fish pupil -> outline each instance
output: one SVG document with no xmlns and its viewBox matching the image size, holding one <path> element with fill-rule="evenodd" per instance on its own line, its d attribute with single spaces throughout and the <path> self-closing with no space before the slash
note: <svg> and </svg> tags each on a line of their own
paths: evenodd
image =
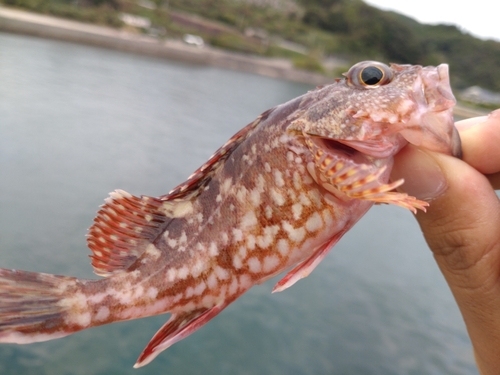
<svg viewBox="0 0 500 375">
<path fill-rule="evenodd" d="M 369 85 L 375 85 L 379 83 L 382 79 L 384 75 L 383 71 L 377 67 L 373 66 L 369 66 L 364 69 L 361 73 L 361 79 L 364 84 Z"/>
</svg>

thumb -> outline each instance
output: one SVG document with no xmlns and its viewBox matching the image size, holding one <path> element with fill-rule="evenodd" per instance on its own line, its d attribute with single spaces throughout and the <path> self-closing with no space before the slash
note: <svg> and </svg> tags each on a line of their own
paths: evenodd
<svg viewBox="0 0 500 375">
<path fill-rule="evenodd" d="M 441 270 L 460 308 L 475 350 L 478 365 L 484 374 L 496 373 L 500 367 L 500 260 L 500 203 L 488 179 L 482 174 L 461 160 L 449 156 L 420 150 L 412 146 L 407 146 L 397 157 L 392 176 L 394 179 L 404 177 L 406 182 L 402 187 L 408 193 L 431 203 L 427 213 L 420 212 L 416 216 L 418 222 Z"/>
</svg>

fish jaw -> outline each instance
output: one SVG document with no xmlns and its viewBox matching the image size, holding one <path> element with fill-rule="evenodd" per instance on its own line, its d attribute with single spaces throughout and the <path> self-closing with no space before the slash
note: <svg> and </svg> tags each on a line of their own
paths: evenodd
<svg viewBox="0 0 500 375">
<path fill-rule="evenodd" d="M 461 158 L 462 154 L 460 137 L 454 124 L 453 113 L 453 107 L 456 102 L 451 90 L 449 82 L 449 70 L 447 64 L 441 64 L 435 68 L 429 67 L 422 68 L 421 80 L 416 80 L 413 89 L 413 97 L 418 107 L 412 114 L 408 122 L 400 133 L 407 141 L 415 146 Z"/>
</svg>

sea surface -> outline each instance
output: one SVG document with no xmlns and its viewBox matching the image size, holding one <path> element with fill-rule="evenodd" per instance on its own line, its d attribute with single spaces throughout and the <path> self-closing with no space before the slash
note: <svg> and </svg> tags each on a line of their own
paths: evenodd
<svg viewBox="0 0 500 375">
<path fill-rule="evenodd" d="M 84 237 L 100 204 L 111 190 L 120 188 L 136 195 L 162 195 L 184 180 L 233 134 L 268 108 L 306 92 L 309 86 L 211 67 L 179 63 L 91 47 L 0 33 L 0 267 L 94 278 Z M 135 371 L 131 366 L 154 333 L 168 319 L 166 315 L 94 328 L 54 341 L 21 346 L 8 344 L 0 345 L 0 375 L 182 374 L 205 375 L 303 374 L 368 375 L 422 375 L 426 374 L 469 375 L 477 374 L 462 318 L 411 213 L 398 207 L 374 207 L 338 244 L 310 276 L 282 293 L 270 294 L 279 277 L 249 291 L 199 331 L 159 355 L 150 365 Z"/>
</svg>

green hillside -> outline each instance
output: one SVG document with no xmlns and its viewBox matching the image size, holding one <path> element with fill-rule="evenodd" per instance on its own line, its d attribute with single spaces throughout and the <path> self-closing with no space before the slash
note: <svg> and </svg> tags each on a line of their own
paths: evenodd
<svg viewBox="0 0 500 375">
<path fill-rule="evenodd" d="M 133 28 L 124 24 L 120 15 L 124 13 L 145 17 L 151 21 L 151 27 L 135 31 L 148 33 L 164 38 L 173 37 L 178 38 L 187 33 L 199 35 L 209 44 L 226 49 L 255 54 L 292 59 L 297 67 L 336 76 L 350 64 L 359 60 L 370 59 L 388 62 L 434 65 L 445 62 L 450 65 L 453 86 L 459 90 L 474 84 L 500 93 L 500 43 L 475 38 L 452 25 L 423 25 L 412 19 L 393 12 L 382 11 L 359 0 L 128 0 L 0 0 L 4 4 L 78 20 L 118 27 Z M 336 57 L 336 64 L 330 66 L 327 62 L 331 56 Z M 343 61 L 346 66 L 339 67 L 338 61 Z"/>
</svg>

